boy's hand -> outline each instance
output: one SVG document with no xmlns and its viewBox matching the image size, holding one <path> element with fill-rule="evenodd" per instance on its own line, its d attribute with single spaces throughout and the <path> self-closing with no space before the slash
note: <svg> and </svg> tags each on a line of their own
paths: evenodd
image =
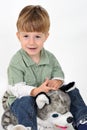
<svg viewBox="0 0 87 130">
<path fill-rule="evenodd" d="M 48 83 L 48 87 L 49 87 L 53 90 L 58 90 L 60 88 L 63 83 L 63 81 L 55 79 L 51 80 L 49 80 Z"/>
<path fill-rule="evenodd" d="M 51 88 L 49 85 L 48 87 L 49 80 L 47 78 L 46 81 L 40 85 L 40 86 L 36 88 L 31 91 L 31 96 L 36 96 L 38 93 L 43 92 L 47 93 L 51 90 L 54 88 Z"/>
<path fill-rule="evenodd" d="M 36 96 L 38 93 L 43 92 L 47 93 L 51 90 L 58 90 L 61 86 L 63 83 L 63 81 L 55 79 L 52 80 L 46 79 L 46 81 L 40 85 L 40 86 L 36 88 L 31 91 L 31 96 Z"/>
<path fill-rule="evenodd" d="M 53 89 L 49 86 L 48 87 L 49 81 L 49 79 L 46 79 L 44 83 L 41 84 L 41 86 L 39 86 L 39 90 L 43 91 L 41 92 L 46 92 L 46 93 L 50 91 L 51 90 Z"/>
</svg>

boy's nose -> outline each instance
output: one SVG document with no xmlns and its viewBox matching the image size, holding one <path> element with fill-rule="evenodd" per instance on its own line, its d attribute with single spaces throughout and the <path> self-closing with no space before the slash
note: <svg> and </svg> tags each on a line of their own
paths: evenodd
<svg viewBox="0 0 87 130">
<path fill-rule="evenodd" d="M 29 44 L 32 45 L 36 42 L 35 41 L 34 38 L 30 38 L 29 40 Z"/>
</svg>

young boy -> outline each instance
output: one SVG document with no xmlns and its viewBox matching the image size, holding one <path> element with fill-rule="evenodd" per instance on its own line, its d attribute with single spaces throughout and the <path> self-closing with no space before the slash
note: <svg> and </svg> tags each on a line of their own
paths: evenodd
<svg viewBox="0 0 87 130">
<path fill-rule="evenodd" d="M 11 110 L 18 120 L 18 123 L 23 125 L 28 128 L 29 127 L 33 128 L 31 129 L 33 130 L 37 130 L 37 120 L 36 122 L 37 109 L 35 103 L 35 98 L 34 98 L 38 93 L 43 92 L 48 92 L 51 90 L 58 90 L 64 82 L 64 74 L 60 65 L 58 61 L 52 53 L 44 49 L 44 44 L 48 37 L 49 36 L 50 20 L 49 16 L 46 10 L 42 7 L 38 5 L 30 5 L 23 8 L 20 13 L 17 22 L 17 27 L 18 33 L 17 31 L 17 36 L 21 44 L 21 48 L 12 58 L 8 68 L 8 77 L 9 85 L 11 85 L 10 90 L 12 93 L 9 97 L 8 103 L 10 106 Z M 74 116 L 75 120 L 75 123 L 78 130 L 87 130 L 87 127 L 84 122 L 86 120 L 87 114 L 87 108 L 80 95 L 78 90 L 76 88 L 71 91 L 68 92 L 70 96 L 71 100 L 71 111 Z"/>
</svg>

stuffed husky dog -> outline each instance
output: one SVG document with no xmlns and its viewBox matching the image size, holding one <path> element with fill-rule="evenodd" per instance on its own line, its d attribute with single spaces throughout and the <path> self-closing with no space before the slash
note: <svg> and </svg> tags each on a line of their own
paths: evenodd
<svg viewBox="0 0 87 130">
<path fill-rule="evenodd" d="M 40 118 L 37 118 L 38 124 L 41 128 L 42 127 L 44 128 L 40 130 L 73 130 L 72 124 L 73 122 L 73 117 L 71 113 L 70 112 L 70 99 L 68 95 L 60 90 L 56 91 L 53 91 L 47 94 L 43 93 L 40 93 L 38 96 L 37 94 L 36 101 L 38 107 L 38 111 L 37 113 L 39 114 L 36 116 Z"/>
<path fill-rule="evenodd" d="M 73 121 L 73 117 L 71 113 L 70 112 L 70 99 L 68 95 L 65 91 L 72 87 L 73 87 L 74 83 L 73 82 L 66 85 L 64 85 L 61 87 L 61 91 L 60 89 L 57 91 L 51 91 L 48 93 L 47 94 L 42 92 L 43 93 L 39 93 L 36 97 L 37 111 L 37 116 L 38 130 L 73 130 L 73 126 L 72 125 Z M 5 93 L 3 97 L 2 103 L 5 110 L 4 114 L 2 116 L 2 122 L 1 122 L 4 129 L 7 130 L 33 130 L 30 128 L 25 128 L 24 126 L 20 125 L 17 123 L 17 119 L 14 117 L 9 108 L 6 107 L 6 102 L 8 98 L 9 94 L 10 93 L 6 92 Z"/>
</svg>

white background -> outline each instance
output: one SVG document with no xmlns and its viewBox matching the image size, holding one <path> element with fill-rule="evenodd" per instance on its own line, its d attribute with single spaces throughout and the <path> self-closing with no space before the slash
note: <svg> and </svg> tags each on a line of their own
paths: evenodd
<svg viewBox="0 0 87 130">
<path fill-rule="evenodd" d="M 20 44 L 16 36 L 16 23 L 18 16 L 19 13 L 23 7 L 30 4 L 41 5 L 47 10 L 50 16 L 51 23 L 50 34 L 49 38 L 48 39 L 45 44 L 45 48 L 54 53 L 60 63 L 65 74 L 65 80 L 66 82 L 75 81 L 77 86 L 80 90 L 81 94 L 87 104 L 87 98 L 86 94 L 87 90 L 87 82 L 86 84 L 87 78 L 87 0 L 6 0 L 0 0 L 0 99 L 7 87 L 7 68 L 10 60 L 14 53 L 20 48 Z M 2 108 L 1 105 L 1 99 L 0 101 L 0 112 Z"/>
</svg>

